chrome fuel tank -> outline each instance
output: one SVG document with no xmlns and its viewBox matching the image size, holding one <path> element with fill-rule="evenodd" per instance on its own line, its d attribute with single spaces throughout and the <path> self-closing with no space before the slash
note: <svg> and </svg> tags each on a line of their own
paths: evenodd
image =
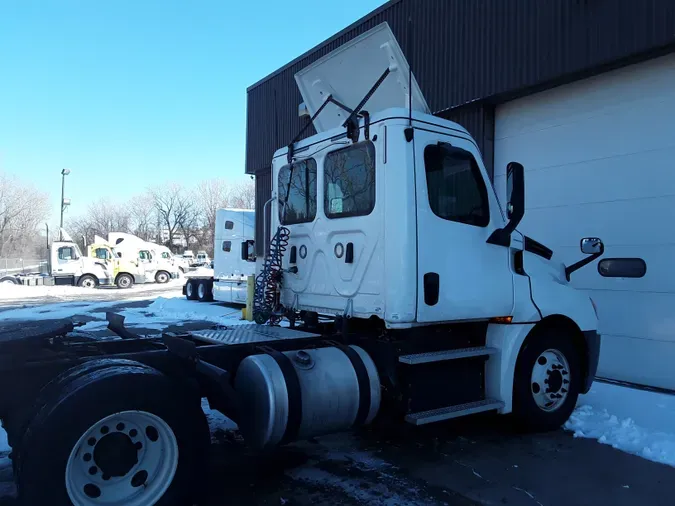
<svg viewBox="0 0 675 506">
<path fill-rule="evenodd" d="M 375 364 L 364 350 L 355 346 L 341 348 L 332 347 L 249 356 L 240 363 L 235 379 L 235 389 L 239 395 L 240 404 L 238 425 L 247 443 L 256 448 L 263 448 L 324 434 L 345 430 L 355 426 L 370 423 L 377 413 L 380 405 L 380 381 Z"/>
</svg>

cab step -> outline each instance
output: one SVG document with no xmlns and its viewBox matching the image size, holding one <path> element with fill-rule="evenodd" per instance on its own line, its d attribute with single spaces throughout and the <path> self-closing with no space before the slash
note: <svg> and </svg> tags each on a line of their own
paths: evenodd
<svg viewBox="0 0 675 506">
<path fill-rule="evenodd" d="M 504 407 L 504 402 L 493 399 L 484 399 L 486 400 L 475 401 L 467 403 L 440 408 L 406 415 L 405 421 L 414 425 L 422 425 L 446 420 L 483 412 L 500 409 Z"/>
<path fill-rule="evenodd" d="M 481 346 L 479 347 L 473 347 L 450 350 L 444 350 L 438 351 L 404 355 L 399 356 L 399 362 L 412 365 L 435 362 L 491 355 L 497 352 L 497 348 Z"/>
</svg>

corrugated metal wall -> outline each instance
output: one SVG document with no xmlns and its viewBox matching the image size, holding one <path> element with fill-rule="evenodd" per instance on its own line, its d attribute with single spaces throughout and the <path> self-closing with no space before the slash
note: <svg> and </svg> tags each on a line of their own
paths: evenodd
<svg viewBox="0 0 675 506">
<path fill-rule="evenodd" d="M 302 126 L 296 110 L 301 99 L 294 80 L 296 72 L 347 41 L 384 21 L 389 23 L 410 63 L 431 109 L 438 112 L 474 101 L 523 94 L 530 88 L 555 84 L 625 61 L 640 54 L 669 49 L 675 42 L 675 0 L 395 0 L 350 28 L 248 90 L 246 170 L 251 173 L 267 169 L 275 149 L 288 143 Z M 463 124 L 470 130 L 485 131 L 490 115 L 479 107 L 471 112 L 461 112 L 459 117 L 476 125 Z"/>
</svg>

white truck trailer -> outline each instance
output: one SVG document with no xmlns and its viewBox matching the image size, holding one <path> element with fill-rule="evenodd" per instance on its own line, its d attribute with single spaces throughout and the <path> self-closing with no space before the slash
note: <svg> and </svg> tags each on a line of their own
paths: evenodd
<svg viewBox="0 0 675 506">
<path fill-rule="evenodd" d="M 547 430 L 559 427 L 571 414 L 580 393 L 588 391 L 594 379 L 600 347 L 597 314 L 589 297 L 569 286 L 570 275 L 602 254 L 603 244 L 597 237 L 580 239 L 583 260 L 564 266 L 547 247 L 517 232 L 525 211 L 523 165 L 508 163 L 508 202 L 500 206 L 475 141 L 461 125 L 431 115 L 393 35 L 385 23 L 339 48 L 297 74 L 298 84 L 318 133 L 277 151 L 272 162 L 273 190 L 268 252 L 256 281 L 255 324 L 177 334 L 165 332 L 160 340 L 139 338 L 123 327 L 123 318 L 109 313 L 109 327 L 124 339 L 91 341 L 72 334 L 72 322 L 6 332 L 0 342 L 0 383 L 16 386 L 0 390 L 0 417 L 9 437 L 20 499 L 24 505 L 170 504 L 180 506 L 197 503 L 208 457 L 209 430 L 200 399 L 237 422 L 245 441 L 254 448 L 267 448 L 370 423 L 378 416 L 420 425 L 485 411 L 509 414 L 526 430 Z M 275 325 L 285 318 L 290 328 Z"/>
<path fill-rule="evenodd" d="M 238 304 L 245 304 L 247 297 L 247 278 L 255 273 L 256 261 L 254 249 L 255 215 L 254 210 L 236 209 L 219 209 L 216 214 L 216 218 L 214 238 L 214 276 L 191 276 L 186 282 L 183 289 L 184 294 L 190 300 L 197 300 L 203 302 L 216 300 L 222 302 Z"/>
</svg>

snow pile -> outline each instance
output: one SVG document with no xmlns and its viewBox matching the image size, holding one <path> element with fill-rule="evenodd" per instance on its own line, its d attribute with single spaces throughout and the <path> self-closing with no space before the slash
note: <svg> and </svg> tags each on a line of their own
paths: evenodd
<svg viewBox="0 0 675 506">
<path fill-rule="evenodd" d="M 666 394 L 644 391 L 615 385 L 596 382 L 589 393 L 581 397 L 577 408 L 565 425 L 566 429 L 574 432 L 575 437 L 591 438 L 620 450 L 660 463 L 675 467 L 675 396 Z"/>
<path fill-rule="evenodd" d="M 199 303 L 194 301 L 189 301 L 181 297 L 171 298 L 159 297 L 146 308 L 134 308 L 126 310 L 120 313 L 126 317 L 130 316 L 133 318 L 134 313 L 143 313 L 143 322 L 160 321 L 171 321 L 175 322 L 194 321 L 206 321 L 221 325 L 230 326 L 252 323 L 241 319 L 241 309 L 235 309 L 216 304 Z"/>
</svg>

